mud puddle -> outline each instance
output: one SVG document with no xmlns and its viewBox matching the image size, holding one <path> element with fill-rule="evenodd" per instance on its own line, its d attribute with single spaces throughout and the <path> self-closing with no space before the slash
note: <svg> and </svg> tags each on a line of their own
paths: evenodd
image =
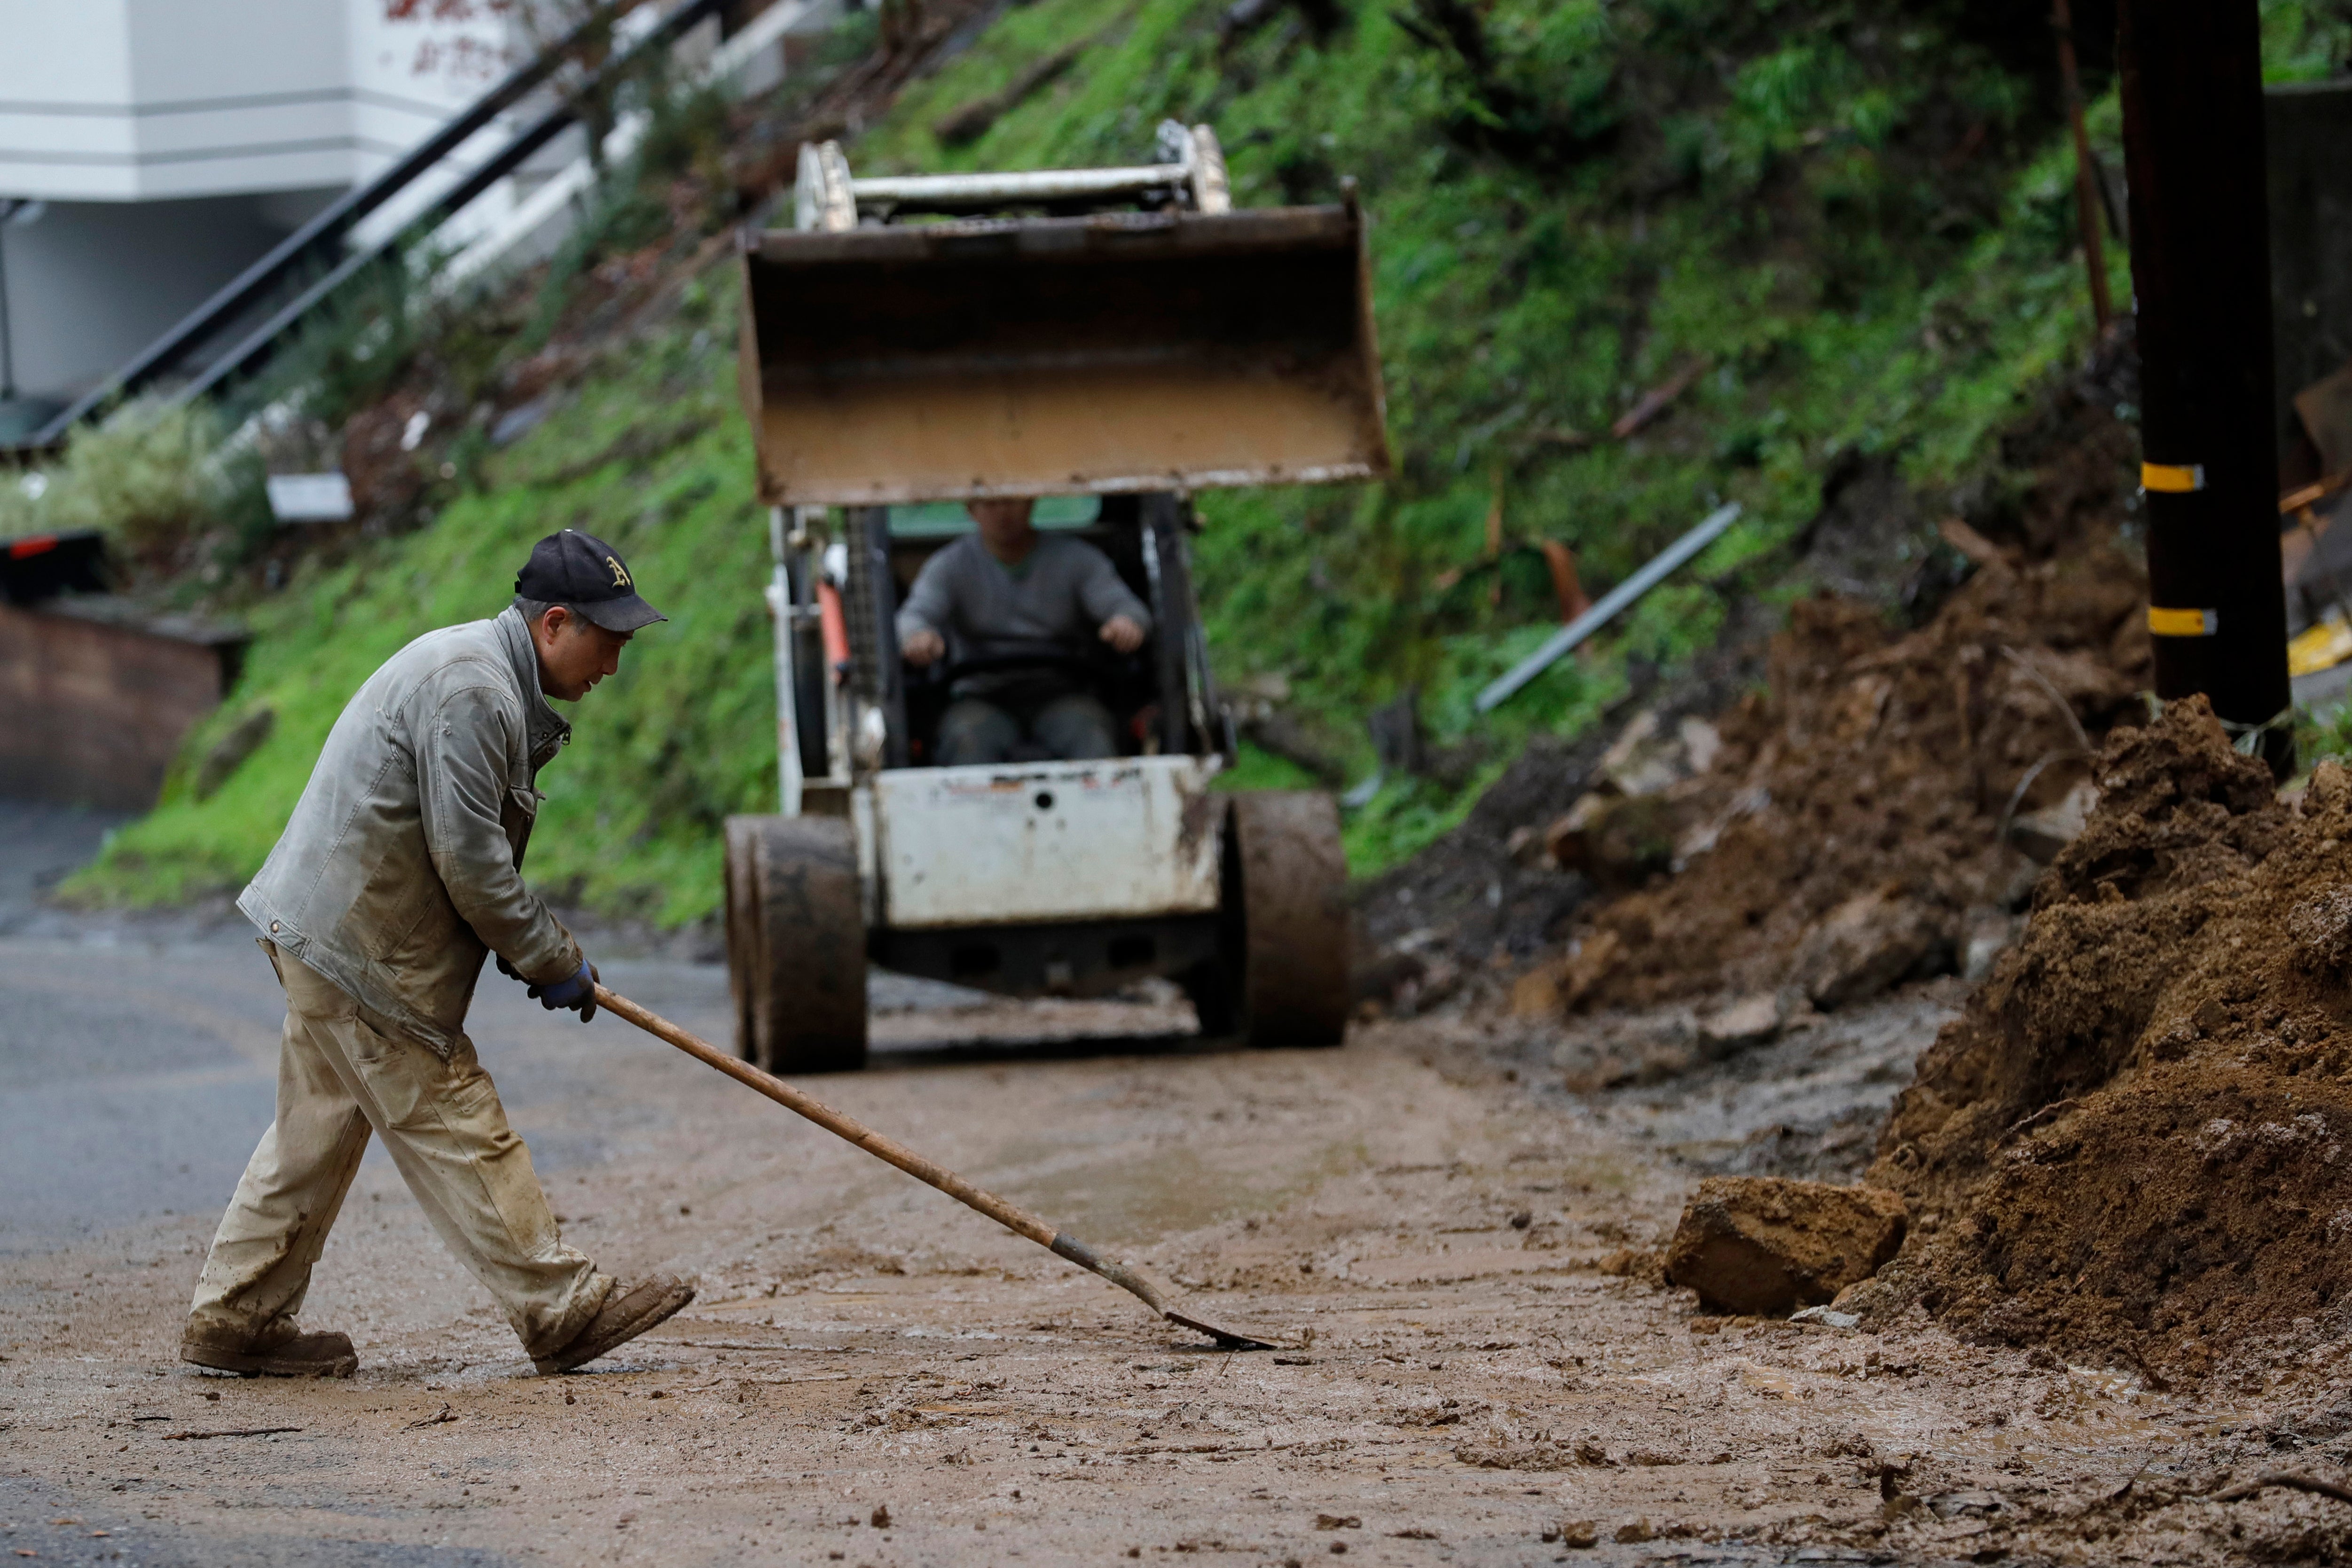
<svg viewBox="0 0 2352 1568">
<path fill-rule="evenodd" d="M 1743 1049 L 1664 1083 L 1626 1086 L 1593 1099 L 1600 1124 L 1637 1138 L 1704 1173 L 1793 1176 L 1832 1181 L 1855 1180 L 1871 1162 L 1881 1129 L 1920 1055 L 1963 1005 L 1967 989 L 1953 978 L 1919 985 L 1875 1003 L 1807 1020 L 1805 1026 L 1770 1043 Z M 1580 1054 L 1571 1044 L 1559 1052 L 1573 1064 Z"/>
</svg>

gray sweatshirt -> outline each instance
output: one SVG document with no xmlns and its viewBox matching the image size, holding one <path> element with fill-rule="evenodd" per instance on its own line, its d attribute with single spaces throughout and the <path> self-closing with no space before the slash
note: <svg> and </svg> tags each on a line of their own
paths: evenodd
<svg viewBox="0 0 2352 1568">
<path fill-rule="evenodd" d="M 993 557 L 977 533 L 963 536 L 934 553 L 922 568 L 897 617 L 900 640 L 919 630 L 935 631 L 947 640 L 951 659 L 1035 652 L 1051 644 L 1079 653 L 1092 649 L 1103 623 L 1123 614 L 1149 633 L 1152 618 L 1105 554 L 1086 541 L 1045 533 L 1018 567 L 1008 567 Z M 959 694 L 982 694 L 1003 683 L 998 677 L 984 676 L 957 683 Z"/>
<path fill-rule="evenodd" d="M 430 632 L 396 654 L 359 689 L 338 719 L 285 831 L 237 905 L 270 941 L 446 1058 L 457 1045 L 487 950 L 496 950 L 533 982 L 568 978 L 583 961 L 578 944 L 519 876 L 525 846 L 539 807 L 535 773 L 569 738 L 570 729 L 541 694 L 536 653 L 520 611 L 510 607 L 497 617 Z"/>
</svg>

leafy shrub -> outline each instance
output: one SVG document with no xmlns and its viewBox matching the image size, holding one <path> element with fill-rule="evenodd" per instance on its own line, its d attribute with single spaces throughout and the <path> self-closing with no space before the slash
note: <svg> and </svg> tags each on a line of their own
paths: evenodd
<svg viewBox="0 0 2352 1568">
<path fill-rule="evenodd" d="M 221 418 L 209 405 L 145 398 L 126 405 L 103 423 L 81 426 L 72 434 L 61 462 L 0 489 L 0 532 L 97 530 L 132 560 L 169 563 L 205 533 L 242 524 L 258 500 L 258 468 L 248 456 L 225 443 Z"/>
<path fill-rule="evenodd" d="M 0 540 L 16 538 L 42 531 L 42 510 L 39 503 L 50 480 L 46 472 L 0 467 Z"/>
</svg>

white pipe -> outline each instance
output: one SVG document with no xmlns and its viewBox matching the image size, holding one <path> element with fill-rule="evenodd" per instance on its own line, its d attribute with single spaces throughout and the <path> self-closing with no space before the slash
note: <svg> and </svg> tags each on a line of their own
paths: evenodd
<svg viewBox="0 0 2352 1568">
<path fill-rule="evenodd" d="M 1550 637 L 1542 646 L 1478 693 L 1475 705 L 1480 714 L 1493 710 L 1560 658 L 1722 534 L 1741 513 L 1741 504 L 1733 501 L 1717 509 L 1632 576 Z"/>
<path fill-rule="evenodd" d="M 1190 170 L 1181 163 L 1096 169 L 1058 170 L 856 178 L 852 181 L 853 195 L 861 202 L 954 202 L 979 205 L 1110 196 L 1158 186 L 1183 187 L 1190 179 Z"/>
</svg>

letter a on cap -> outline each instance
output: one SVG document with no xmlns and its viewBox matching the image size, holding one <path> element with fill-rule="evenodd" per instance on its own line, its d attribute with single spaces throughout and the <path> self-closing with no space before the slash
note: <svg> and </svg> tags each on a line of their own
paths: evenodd
<svg viewBox="0 0 2352 1568">
<path fill-rule="evenodd" d="M 627 633 L 665 618 L 638 595 L 631 574 L 616 550 L 601 540 L 576 530 L 565 529 L 539 541 L 515 583 L 518 596 L 553 605 L 566 605 L 594 624 L 614 632 Z"/>
</svg>

